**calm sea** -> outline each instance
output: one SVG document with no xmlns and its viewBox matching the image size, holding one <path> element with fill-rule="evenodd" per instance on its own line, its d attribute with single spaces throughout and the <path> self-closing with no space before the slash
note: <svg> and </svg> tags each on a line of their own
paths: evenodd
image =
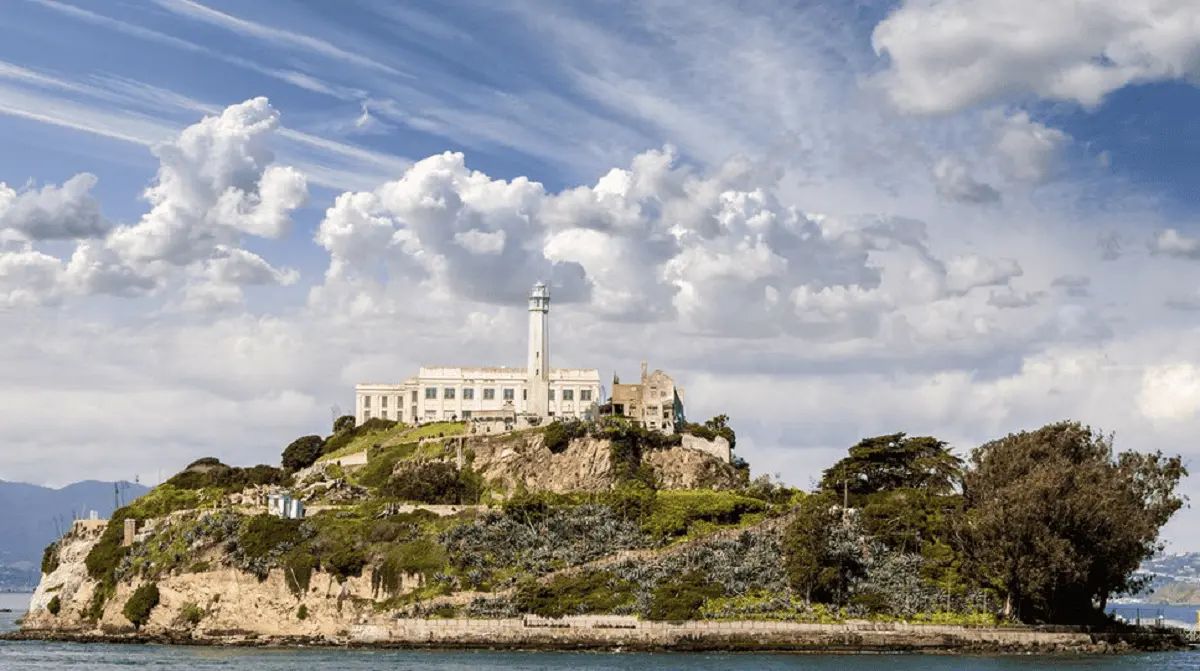
<svg viewBox="0 0 1200 671">
<path fill-rule="evenodd" d="M 606 654 L 315 651 L 268 651 L 170 647 L 23 643 L 0 643 L 0 671 L 55 671 L 65 668 L 102 671 L 145 667 L 160 671 L 220 670 L 225 671 L 688 671 L 1084 671 L 1200 671 L 1200 652 L 1083 658 L 1010 657 L 1006 658 L 885 655 L 840 656 L 660 654 L 656 655 Z M 24 610 L 29 595 L 0 594 L 0 609 Z M 0 613 L 0 630 L 10 629 L 19 613 Z"/>
</svg>

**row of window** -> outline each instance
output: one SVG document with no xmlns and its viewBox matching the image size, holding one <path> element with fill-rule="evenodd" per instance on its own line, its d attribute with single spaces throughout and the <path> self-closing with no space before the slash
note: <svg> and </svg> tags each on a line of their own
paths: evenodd
<svg viewBox="0 0 1200 671">
<path fill-rule="evenodd" d="M 449 400 L 456 399 L 457 388 L 445 386 L 442 390 L 442 398 Z M 438 399 L 438 387 L 424 387 L 424 397 L 428 400 Z M 593 395 L 591 389 L 579 390 L 579 400 L 585 402 L 592 402 Z M 504 401 L 511 401 L 515 399 L 515 388 L 503 388 L 502 392 Z M 464 388 L 462 392 L 462 400 L 474 400 L 476 390 L 472 388 Z M 483 400 L 494 400 L 496 390 L 492 388 L 483 388 L 482 393 Z M 561 401 L 574 401 L 575 397 L 573 389 L 563 389 Z M 363 396 L 363 409 L 370 409 L 372 396 Z M 388 408 L 388 396 L 381 396 L 380 401 L 380 409 Z M 555 400 L 555 390 L 550 388 L 548 397 L 551 401 Z M 417 399 L 417 393 L 414 389 L 411 400 L 415 403 Z M 527 395 L 523 390 L 523 400 Z"/>
</svg>

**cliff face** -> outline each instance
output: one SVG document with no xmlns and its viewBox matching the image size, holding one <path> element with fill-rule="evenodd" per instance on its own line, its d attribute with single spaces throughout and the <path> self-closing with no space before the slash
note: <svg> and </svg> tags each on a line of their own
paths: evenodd
<svg viewBox="0 0 1200 671">
<path fill-rule="evenodd" d="M 507 436 L 487 437 L 470 437 L 464 440 L 464 450 L 473 456 L 471 464 L 489 483 L 505 483 L 510 491 L 519 483 L 529 491 L 547 491 L 562 493 L 577 491 L 594 492 L 610 490 L 617 484 L 618 471 L 613 461 L 613 444 L 611 440 L 586 436 L 570 440 L 565 450 L 555 455 L 546 445 L 545 435 L 540 432 L 526 432 Z M 693 439 L 692 447 L 674 446 L 646 451 L 642 456 L 642 463 L 649 466 L 661 488 L 669 490 L 700 489 L 734 489 L 744 484 L 742 474 L 728 463 L 695 445 L 702 439 Z"/>
</svg>

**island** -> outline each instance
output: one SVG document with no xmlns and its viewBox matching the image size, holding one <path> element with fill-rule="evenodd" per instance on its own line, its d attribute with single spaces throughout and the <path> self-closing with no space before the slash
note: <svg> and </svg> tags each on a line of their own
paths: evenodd
<svg viewBox="0 0 1200 671">
<path fill-rule="evenodd" d="M 653 650 L 952 651 L 1103 651 L 1183 645 L 1182 632 L 1133 630 L 1103 617 L 1105 599 L 1139 589 L 1135 571 L 1180 503 L 1173 490 L 1185 472 L 1176 458 L 1134 453 L 1114 454 L 1105 436 L 1068 421 L 980 446 L 965 464 L 937 439 L 896 434 L 865 439 L 827 470 L 815 491 L 806 492 L 760 477 L 751 481 L 747 464 L 720 456 L 737 441 L 724 416 L 667 435 L 619 417 L 561 421 L 495 435 L 471 433 L 471 422 L 437 422 L 416 427 L 377 418 L 358 424 L 347 415 L 328 437 L 304 436 L 286 447 L 282 466 L 233 467 L 204 458 L 105 520 L 82 520 L 45 552 L 40 584 L 16 638 L 240 645 L 316 645 Z"/>
</svg>

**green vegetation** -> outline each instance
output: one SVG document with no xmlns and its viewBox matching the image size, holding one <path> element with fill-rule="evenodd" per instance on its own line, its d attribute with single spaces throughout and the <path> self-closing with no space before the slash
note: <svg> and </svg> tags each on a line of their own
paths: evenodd
<svg viewBox="0 0 1200 671">
<path fill-rule="evenodd" d="M 676 578 L 662 582 L 654 591 L 647 614 L 649 620 L 680 621 L 698 619 L 707 600 L 725 596 L 725 586 L 713 582 L 701 572 L 693 571 Z"/>
<path fill-rule="evenodd" d="M 1137 593 L 1146 585 L 1133 574 L 1141 562 L 1159 552 L 1158 531 L 1185 503 L 1175 490 L 1187 472 L 1180 458 L 1157 453 L 1114 452 L 1112 438 L 1074 422 L 1060 422 L 1032 432 L 1020 432 L 986 444 L 974 451 L 963 485 L 966 500 L 965 549 L 973 573 L 1004 594 L 1006 615 L 1029 621 L 1087 622 L 1101 617 L 1110 594 Z"/>
<path fill-rule="evenodd" d="M 569 420 L 563 421 L 559 420 L 550 423 L 543 429 L 545 446 L 549 449 L 551 453 L 558 454 L 566 451 L 571 440 L 584 437 L 589 432 L 587 423 L 576 420 Z"/>
<path fill-rule="evenodd" d="M 358 426 L 352 426 L 336 432 L 324 442 L 320 459 L 331 459 L 361 452 L 372 446 L 388 442 L 407 431 L 407 426 L 393 421 L 374 418 Z"/>
<path fill-rule="evenodd" d="M 412 465 L 390 477 L 380 489 L 382 496 L 394 499 L 431 504 L 446 504 L 450 505 L 478 503 L 483 489 L 482 479 L 470 469 L 459 469 L 453 464 L 441 462 L 426 462 Z"/>
<path fill-rule="evenodd" d="M 46 575 L 54 572 L 60 566 L 58 553 L 60 545 L 59 541 L 54 541 L 44 549 L 43 556 L 41 563 L 41 574 Z"/>
<path fill-rule="evenodd" d="M 708 420 L 701 424 L 687 422 L 681 427 L 683 432 L 692 435 L 709 440 L 713 440 L 718 437 L 724 437 L 728 442 L 732 451 L 736 446 L 736 434 L 728 423 L 729 417 L 723 413 L 713 418 Z"/>
<path fill-rule="evenodd" d="M 672 537 L 686 535 L 698 528 L 714 531 L 718 526 L 738 524 L 747 515 L 766 511 L 769 505 L 760 500 L 725 491 L 698 490 L 660 491 L 655 498 L 649 515 L 643 524 L 643 529 L 653 537 Z"/>
<path fill-rule="evenodd" d="M 138 587 L 129 598 L 123 609 L 123 613 L 126 618 L 136 629 L 140 629 L 143 625 L 149 621 L 150 614 L 159 603 L 160 595 L 157 585 L 152 582 Z"/>
<path fill-rule="evenodd" d="M 247 468 L 230 467 L 212 458 L 206 458 L 193 463 L 183 471 L 168 480 L 167 484 L 179 490 L 214 490 L 220 493 L 229 493 L 238 492 L 248 487 L 265 486 L 278 486 L 286 484 L 289 478 L 281 469 L 265 465 L 260 465 Z"/>
<path fill-rule="evenodd" d="M 203 608 L 192 602 L 188 602 L 182 606 L 179 618 L 181 622 L 186 625 L 193 627 L 197 626 L 207 614 Z"/>
<path fill-rule="evenodd" d="M 332 428 L 334 434 L 336 434 L 353 429 L 356 424 L 356 419 L 354 415 L 342 415 L 335 420 Z"/>
<path fill-rule="evenodd" d="M 308 435 L 297 439 L 287 446 L 283 452 L 281 457 L 283 469 L 293 472 L 312 466 L 322 454 L 325 442 L 320 436 Z"/>
<path fill-rule="evenodd" d="M 595 571 L 576 576 L 565 576 L 556 578 L 546 585 L 534 580 L 526 580 L 519 586 L 515 602 L 520 612 L 530 613 L 549 618 L 559 618 L 569 615 L 578 615 L 594 613 L 609 613 L 623 606 L 632 606 L 635 598 L 634 585 L 609 571 Z"/>
<path fill-rule="evenodd" d="M 301 621 L 307 620 L 309 614 L 308 611 L 307 605 L 301 604 L 297 611 L 297 619 Z"/>
<path fill-rule="evenodd" d="M 49 602 L 47 605 L 47 611 L 53 616 L 57 616 L 61 610 L 61 598 L 56 594 Z"/>
</svg>

